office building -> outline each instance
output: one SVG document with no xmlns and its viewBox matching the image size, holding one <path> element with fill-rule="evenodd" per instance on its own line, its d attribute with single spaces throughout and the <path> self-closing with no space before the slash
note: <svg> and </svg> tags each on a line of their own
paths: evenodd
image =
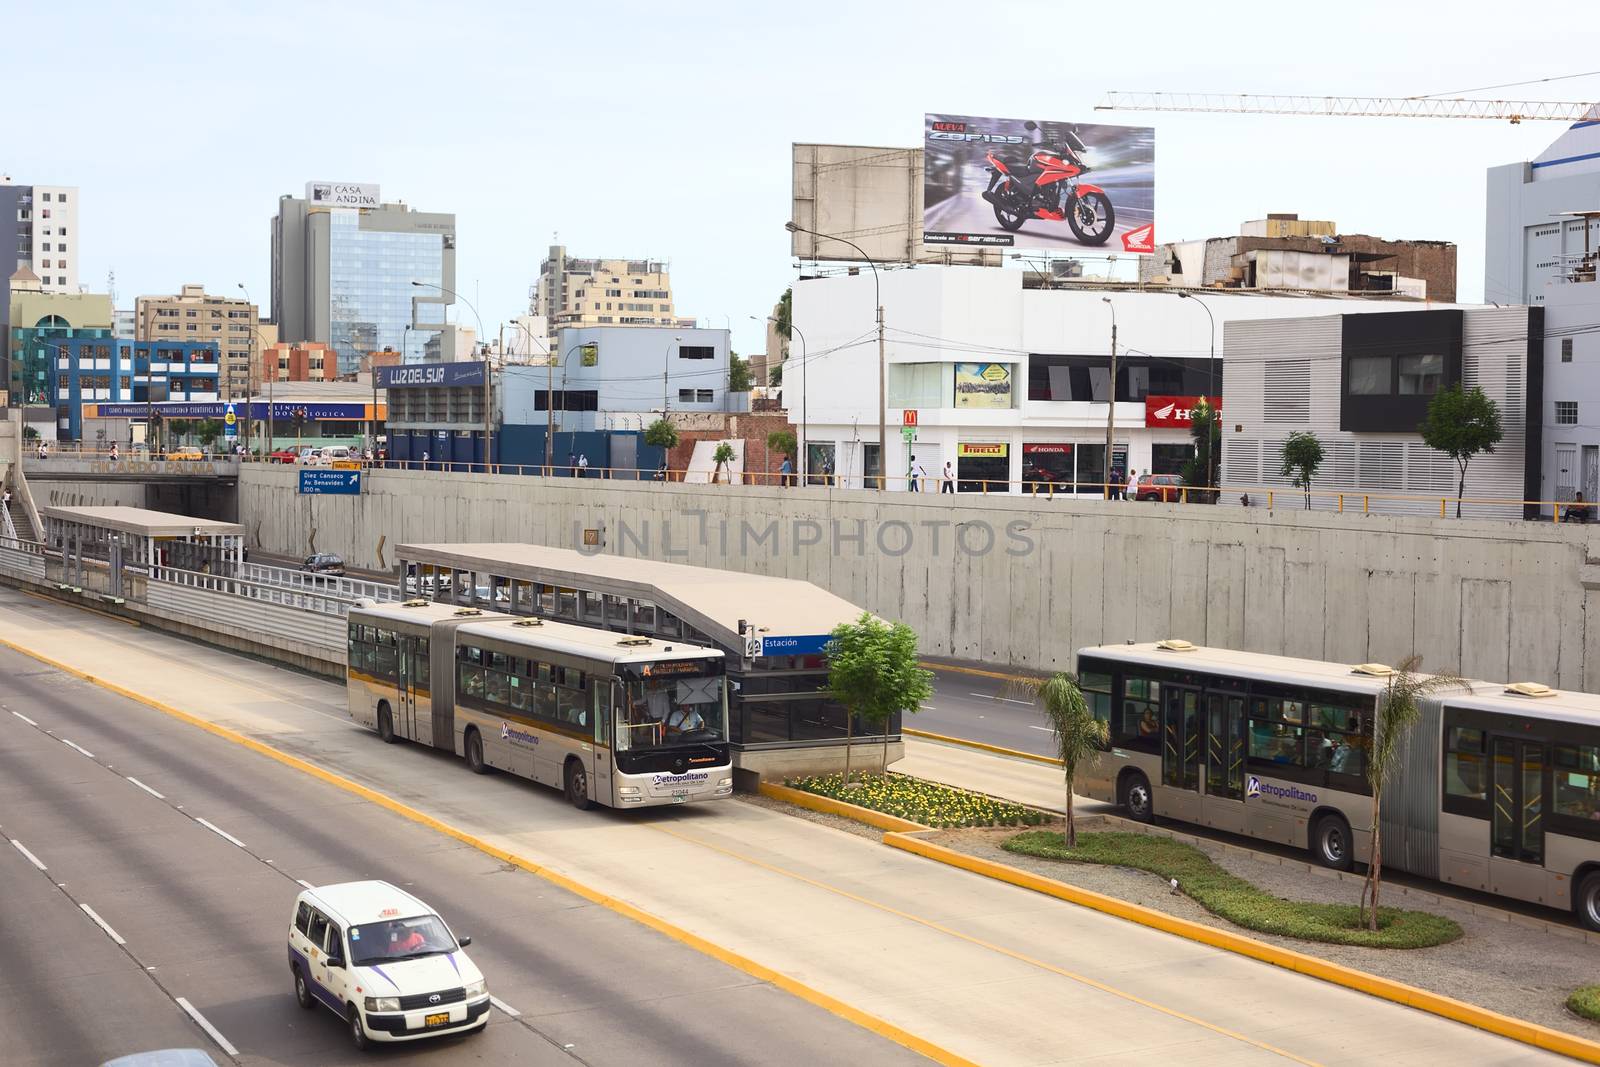
<svg viewBox="0 0 1600 1067">
<path fill-rule="evenodd" d="M 679 318 L 674 311 L 668 263 L 656 260 L 600 259 L 570 259 L 564 246 L 551 246 L 547 257 L 541 264 L 539 281 L 530 293 L 530 314 L 543 317 L 547 322 L 546 346 L 554 350 L 559 330 L 595 326 L 644 326 L 693 328 L 695 320 Z"/>
<path fill-rule="evenodd" d="M 56 436 L 56 421 L 51 390 L 54 347 L 75 336 L 110 336 L 114 319 L 111 297 L 101 294 L 66 293 L 45 291 L 39 278 L 26 267 L 19 267 L 11 274 L 5 299 L 0 304 L 9 325 L 0 341 L 6 357 L 7 404 L 28 408 L 24 418 L 47 439 Z"/>
<path fill-rule="evenodd" d="M 1334 221 L 1301 219 L 1295 214 L 1269 214 L 1266 219 L 1243 223 L 1239 235 L 1157 245 L 1154 255 L 1139 259 L 1139 279 L 1143 284 L 1198 288 L 1352 293 L 1367 296 L 1390 293 L 1448 303 L 1456 299 L 1456 247 L 1452 242 L 1423 240 L 1388 240 L 1363 234 L 1342 234 Z"/>
<path fill-rule="evenodd" d="M 1600 498 L 1600 332 L 1600 183 L 1600 122 L 1580 122 L 1566 130 L 1537 159 L 1488 169 L 1484 300 L 1502 304 L 1524 304 L 1545 309 L 1542 339 L 1543 390 L 1538 418 L 1542 425 L 1540 468 L 1542 473 L 1537 500 L 1570 501 L 1580 491 L 1589 502 Z"/>
<path fill-rule="evenodd" d="M 406 363 L 449 359 L 455 351 L 454 327 L 447 322 L 446 308 L 455 301 L 455 215 L 418 211 L 400 203 L 382 203 L 377 186 L 309 182 L 305 197 L 281 196 L 278 214 L 272 221 L 272 308 L 282 342 L 322 342 L 337 350 L 339 373 L 354 373 L 364 352 L 389 348 L 404 353 Z"/>
<path fill-rule="evenodd" d="M 256 306 L 243 298 L 207 294 L 201 284 L 183 284 L 179 294 L 171 296 L 142 296 L 137 298 L 135 308 L 135 339 L 142 341 L 179 342 L 212 342 L 219 348 L 222 360 L 222 391 L 224 398 L 247 395 L 251 388 L 251 369 L 258 350 L 258 312 Z"/>
<path fill-rule="evenodd" d="M 265 349 L 264 365 L 269 368 L 276 366 L 276 382 L 329 382 L 339 379 L 337 354 L 331 346 L 315 342 L 279 342 Z M 257 390 L 265 387 L 265 383 L 271 380 L 270 374 L 258 375 Z"/>
<path fill-rule="evenodd" d="M 112 337 L 109 330 L 80 331 L 51 345 L 51 402 L 56 410 L 58 437 L 67 440 L 83 440 L 84 404 L 145 404 L 163 401 L 219 401 L 219 348 L 212 342 L 133 341 Z"/>
</svg>

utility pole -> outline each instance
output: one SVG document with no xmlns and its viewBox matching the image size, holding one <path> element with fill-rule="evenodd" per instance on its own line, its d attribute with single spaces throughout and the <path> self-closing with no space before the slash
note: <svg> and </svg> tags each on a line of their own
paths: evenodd
<svg viewBox="0 0 1600 1067">
<path fill-rule="evenodd" d="M 1102 301 L 1111 309 L 1112 318 L 1110 364 L 1110 380 L 1108 392 L 1108 408 L 1106 440 L 1104 500 L 1111 497 L 1111 482 L 1113 466 L 1117 372 L 1117 328 L 1114 307 L 1110 297 L 1103 297 Z"/>
</svg>

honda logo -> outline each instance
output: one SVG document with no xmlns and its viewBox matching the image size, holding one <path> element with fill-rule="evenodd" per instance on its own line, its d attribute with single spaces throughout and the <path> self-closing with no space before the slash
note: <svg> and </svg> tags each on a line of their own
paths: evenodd
<svg viewBox="0 0 1600 1067">
<path fill-rule="evenodd" d="M 1154 253 L 1153 224 L 1147 224 L 1127 232 L 1122 235 L 1124 250 L 1131 253 Z"/>
<path fill-rule="evenodd" d="M 1188 429 L 1191 423 L 1191 412 L 1203 398 L 1195 396 L 1148 395 L 1145 399 L 1145 427 L 1168 427 Z M 1204 398 L 1214 408 L 1220 409 L 1220 403 L 1214 398 Z"/>
</svg>

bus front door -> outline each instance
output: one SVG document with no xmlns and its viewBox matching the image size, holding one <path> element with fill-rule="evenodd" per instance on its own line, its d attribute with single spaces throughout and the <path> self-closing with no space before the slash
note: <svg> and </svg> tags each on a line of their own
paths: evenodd
<svg viewBox="0 0 1600 1067">
<path fill-rule="evenodd" d="M 1199 690 L 1170 685 L 1163 686 L 1162 733 L 1162 789 L 1158 793 L 1158 810 L 1177 819 L 1199 822 L 1201 812 L 1200 777 L 1202 733 L 1201 695 Z"/>
<path fill-rule="evenodd" d="M 1202 822 L 1207 825 L 1237 833 L 1245 832 L 1244 789 L 1245 733 L 1246 725 L 1244 697 L 1208 691 L 1205 696 L 1206 721 L 1205 756 L 1205 800 Z"/>
<path fill-rule="evenodd" d="M 1498 736 L 1491 738 L 1493 767 L 1490 872 L 1491 891 L 1525 900 L 1567 907 L 1569 900 L 1545 900 L 1550 882 L 1544 870 L 1544 814 L 1546 810 L 1550 767 L 1546 744 L 1521 738 Z"/>
</svg>

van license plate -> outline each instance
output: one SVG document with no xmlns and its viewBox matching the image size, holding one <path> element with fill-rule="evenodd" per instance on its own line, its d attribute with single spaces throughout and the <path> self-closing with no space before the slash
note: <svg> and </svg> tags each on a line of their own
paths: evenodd
<svg viewBox="0 0 1600 1067">
<path fill-rule="evenodd" d="M 675 793 L 672 797 L 672 803 L 677 804 L 681 804 L 687 802 L 687 794 L 683 793 Z"/>
<path fill-rule="evenodd" d="M 431 1027 L 445 1025 L 451 1020 L 448 1012 L 442 1013 L 429 1014 L 425 1018 L 425 1025 Z"/>
</svg>

